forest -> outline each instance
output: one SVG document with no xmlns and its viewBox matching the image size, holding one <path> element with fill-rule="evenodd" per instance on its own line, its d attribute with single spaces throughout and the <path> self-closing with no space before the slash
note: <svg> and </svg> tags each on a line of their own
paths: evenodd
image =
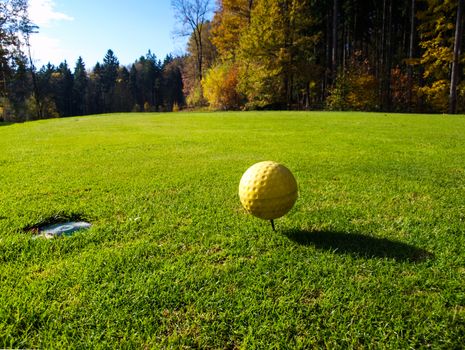
<svg viewBox="0 0 465 350">
<path fill-rule="evenodd" d="M 465 109 L 465 94 L 463 40 L 464 0 L 350 0 L 218 0 L 213 4 L 208 0 L 171 0 L 172 5 L 179 27 L 178 33 L 189 37 L 185 55 L 178 57 L 167 56 L 162 61 L 149 51 L 128 66 L 121 65 L 115 53 L 109 48 L 101 62 L 89 69 L 80 57 L 72 68 L 66 61 L 56 66 L 50 64 L 36 68 L 30 53 L 29 39 L 39 28 L 27 18 L 27 0 L 4 0 L 0 4 L 0 118 L 7 122 L 113 112 L 146 111 L 170 111 L 184 109 L 245 110 L 269 109 L 284 110 L 344 110 L 431 113 L 463 113 Z"/>
</svg>

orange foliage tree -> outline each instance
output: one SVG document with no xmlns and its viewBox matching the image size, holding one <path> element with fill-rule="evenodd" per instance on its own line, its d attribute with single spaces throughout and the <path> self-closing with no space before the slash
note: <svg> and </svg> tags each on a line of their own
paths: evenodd
<svg viewBox="0 0 465 350">
<path fill-rule="evenodd" d="M 238 109 L 241 103 L 242 97 L 237 91 L 238 77 L 238 69 L 234 64 L 228 63 L 221 63 L 211 68 L 207 73 L 202 82 L 202 84 L 204 95 L 208 102 L 211 108 L 224 110 L 231 109 Z"/>
</svg>

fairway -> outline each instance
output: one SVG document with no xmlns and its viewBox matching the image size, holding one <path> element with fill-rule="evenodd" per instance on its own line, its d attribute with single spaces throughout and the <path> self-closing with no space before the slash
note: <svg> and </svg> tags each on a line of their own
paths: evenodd
<svg viewBox="0 0 465 350">
<path fill-rule="evenodd" d="M 401 349 L 412 348 L 459 349 L 465 342 L 465 116 L 314 112 L 233 112 L 217 113 L 118 114 L 48 120 L 0 126 L 0 348 L 131 348 L 274 349 L 325 348 L 334 349 L 369 348 Z M 242 174 L 254 163 L 270 159 L 289 167 L 298 182 L 299 196 L 293 209 L 284 217 L 276 220 L 276 233 L 268 222 L 248 215 L 239 202 L 238 187 Z M 91 222 L 92 229 L 56 239 L 33 239 L 34 229 L 42 224 L 77 219 Z"/>
</svg>

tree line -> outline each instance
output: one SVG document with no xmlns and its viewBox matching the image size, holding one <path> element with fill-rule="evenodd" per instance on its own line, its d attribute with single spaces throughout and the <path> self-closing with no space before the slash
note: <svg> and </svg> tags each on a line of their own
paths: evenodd
<svg viewBox="0 0 465 350">
<path fill-rule="evenodd" d="M 178 109 L 185 105 L 182 80 L 182 58 L 175 58 L 169 55 L 162 61 L 149 51 L 146 55 L 141 57 L 128 67 L 120 65 L 116 56 L 112 50 L 108 50 L 101 63 L 97 63 L 91 70 L 87 70 L 83 59 L 79 57 L 73 69 L 65 61 L 56 66 L 49 63 L 38 69 L 27 67 L 27 58 L 20 54 L 8 66 L 9 72 L 1 71 L 6 78 L 0 88 L 0 119 L 7 121 L 19 121 L 117 112 L 146 111 L 170 111 Z"/>
<path fill-rule="evenodd" d="M 162 62 L 151 51 L 137 59 L 134 63 L 128 66 L 121 65 L 113 50 L 108 50 L 102 61 L 90 69 L 86 68 L 83 60 L 80 56 L 73 68 L 65 61 L 56 66 L 49 63 L 37 69 L 30 53 L 29 39 L 38 29 L 28 18 L 28 0 L 2 0 L 0 4 L 0 121 L 17 121 L 113 112 L 148 111 L 173 111 L 186 105 L 183 90 L 182 73 L 184 61 L 183 57 L 166 56 Z"/>
<path fill-rule="evenodd" d="M 217 109 L 313 109 L 409 112 L 465 112 L 465 86 L 463 65 L 465 58 L 461 48 L 463 43 L 464 0 L 217 0 L 213 18 L 210 22 L 197 15 L 210 4 L 208 0 L 172 0 L 180 22 L 192 30 L 188 47 L 187 68 L 196 67 L 184 71 L 184 81 L 189 102 L 194 105 L 209 105 Z"/>
<path fill-rule="evenodd" d="M 113 112 L 146 111 L 170 111 L 188 107 L 196 108 L 208 106 L 213 109 L 315 109 L 405 112 L 465 112 L 465 94 L 463 40 L 464 0 L 216 0 L 213 8 L 210 0 L 171 0 L 179 26 L 177 34 L 189 36 L 186 53 L 183 57 L 167 56 L 162 62 L 150 51 L 128 66 L 121 65 L 113 51 L 109 49 L 101 62 L 88 70 L 80 57 L 72 68 L 66 61 L 56 66 L 49 64 L 37 69 L 30 54 L 29 39 L 38 29 L 27 17 L 28 0 L 2 0 L 0 4 L 0 119 L 14 121 Z"/>
<path fill-rule="evenodd" d="M 169 55 L 162 62 L 150 51 L 128 67 L 120 65 L 116 56 L 112 50 L 108 50 L 101 63 L 97 63 L 88 73 L 82 58 L 79 57 L 72 72 L 66 61 L 57 66 L 47 64 L 34 73 L 36 85 L 24 105 L 24 115 L 37 119 L 117 112 L 144 111 L 170 111 L 185 104 L 182 88 L 181 64 L 180 60 Z"/>
</svg>

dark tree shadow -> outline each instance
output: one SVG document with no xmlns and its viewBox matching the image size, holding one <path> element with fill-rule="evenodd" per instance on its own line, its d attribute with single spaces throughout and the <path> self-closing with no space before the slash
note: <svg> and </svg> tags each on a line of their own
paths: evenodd
<svg viewBox="0 0 465 350">
<path fill-rule="evenodd" d="M 8 126 L 13 124 L 15 123 L 10 122 L 6 122 L 0 121 L 0 127 L 4 126 Z"/>
<path fill-rule="evenodd" d="M 326 231 L 290 230 L 283 232 L 289 239 L 301 245 L 309 246 L 313 246 L 317 249 L 325 250 L 329 250 L 337 254 L 347 254 L 358 257 L 377 258 L 387 258 L 402 261 L 419 262 L 435 257 L 432 253 L 408 244 L 397 241 L 372 237 L 356 233 L 350 233 Z"/>
</svg>

